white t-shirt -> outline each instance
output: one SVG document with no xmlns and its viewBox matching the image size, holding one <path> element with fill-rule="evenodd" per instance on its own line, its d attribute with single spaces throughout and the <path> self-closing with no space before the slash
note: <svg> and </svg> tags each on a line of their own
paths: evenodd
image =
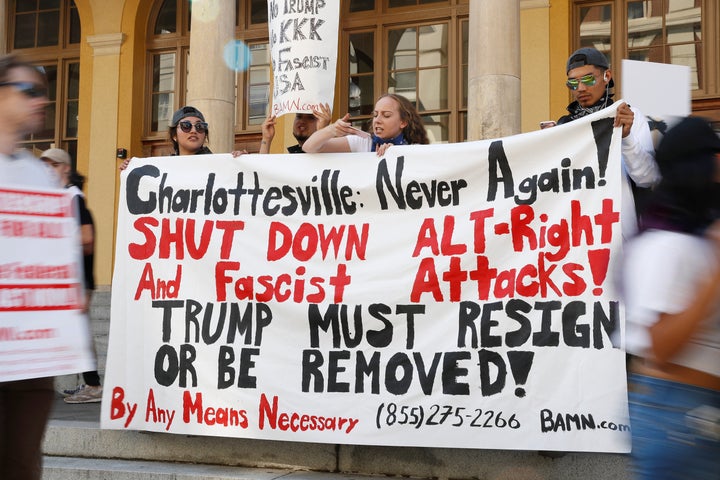
<svg viewBox="0 0 720 480">
<path fill-rule="evenodd" d="M 80 188 L 75 185 L 70 185 L 65 187 L 68 191 L 73 192 L 71 193 L 75 196 L 85 197 L 83 192 Z"/>
<path fill-rule="evenodd" d="M 720 263 L 709 240 L 698 236 L 668 231 L 650 230 L 625 243 L 623 282 L 626 304 L 626 346 L 628 353 L 646 357 L 651 346 L 651 341 L 648 329 L 658 321 L 660 313 L 674 314 L 685 310 L 696 296 L 700 285 L 720 267 Z M 669 362 L 720 376 L 720 308 L 716 310 L 704 321 L 686 346 L 680 350 Z"/>
<path fill-rule="evenodd" d="M 369 136 L 351 135 L 345 136 L 351 152 L 370 152 L 372 149 L 372 137 L 368 135 Z"/>
<path fill-rule="evenodd" d="M 16 152 L 11 156 L 0 154 L 0 185 L 20 187 L 44 187 L 59 188 L 57 177 L 52 170 L 52 168 L 26 150 L 21 150 Z"/>
</svg>

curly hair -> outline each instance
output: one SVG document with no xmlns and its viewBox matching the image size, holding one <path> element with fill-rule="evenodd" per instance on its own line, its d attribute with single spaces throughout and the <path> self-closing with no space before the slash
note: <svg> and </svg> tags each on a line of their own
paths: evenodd
<svg viewBox="0 0 720 480">
<path fill-rule="evenodd" d="M 379 96 L 376 102 L 385 97 L 391 98 L 397 102 L 399 106 L 399 110 L 401 117 L 407 124 L 403 131 L 403 135 L 409 144 L 428 144 L 429 140 L 427 134 L 423 121 L 414 105 L 405 97 L 394 93 L 387 93 Z"/>
</svg>

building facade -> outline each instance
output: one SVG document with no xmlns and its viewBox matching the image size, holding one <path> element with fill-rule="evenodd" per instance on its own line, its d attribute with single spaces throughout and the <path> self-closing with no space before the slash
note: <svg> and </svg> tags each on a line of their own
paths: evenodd
<svg viewBox="0 0 720 480">
<path fill-rule="evenodd" d="M 46 128 L 26 140 L 26 147 L 40 151 L 52 145 L 68 150 L 87 179 L 85 190 L 97 227 L 96 276 L 98 285 L 111 285 L 119 178 L 118 159 L 168 154 L 167 122 L 175 109 L 202 97 L 203 83 L 212 84 L 214 71 L 196 68 L 190 61 L 191 51 L 207 57 L 219 55 L 205 28 L 190 41 L 194 24 L 201 20 L 211 25 L 219 19 L 234 18 L 234 37 L 247 47 L 248 59 L 233 70 L 233 110 L 210 119 L 211 141 L 218 125 L 228 126 L 232 148 L 259 151 L 260 127 L 272 103 L 272 73 L 268 37 L 266 0 L 207 0 L 201 15 L 189 0 L 4 0 L 0 2 L 1 52 L 18 52 L 46 69 L 50 85 L 51 103 Z M 492 117 L 518 116 L 521 132 L 537 130 L 539 121 L 561 117 L 570 98 L 565 83 L 565 62 L 569 53 L 580 46 L 594 46 L 609 55 L 616 80 L 621 78 L 620 58 L 690 66 L 693 112 L 720 122 L 720 7 L 716 0 L 515 0 L 518 13 L 494 18 L 479 18 L 479 22 L 519 30 L 518 98 L 511 100 L 517 111 L 483 112 Z M 334 117 L 348 112 L 359 121 L 370 119 L 375 98 L 384 91 L 397 92 L 413 100 L 424 117 L 432 143 L 467 141 L 469 120 L 475 113 L 467 98 L 484 92 L 470 92 L 469 72 L 475 62 L 484 61 L 474 50 L 473 41 L 493 42 L 469 28 L 478 11 L 487 12 L 487 2 L 504 2 L 508 0 L 341 0 L 341 9 Z M 281 153 L 292 142 L 291 122 L 281 118 L 272 152 Z M 515 46 L 498 43 L 491 46 L 500 58 L 512 56 Z M 196 84 L 189 90 L 190 77 Z"/>
</svg>

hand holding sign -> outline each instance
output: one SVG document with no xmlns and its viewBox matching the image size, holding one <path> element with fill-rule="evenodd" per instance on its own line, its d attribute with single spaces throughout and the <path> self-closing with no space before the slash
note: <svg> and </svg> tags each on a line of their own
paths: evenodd
<svg viewBox="0 0 720 480">
<path fill-rule="evenodd" d="M 331 109 L 328 103 L 324 103 L 316 106 L 312 106 L 312 110 L 313 114 L 317 119 L 317 124 L 316 129 L 321 129 L 325 127 L 330 124 L 331 120 Z"/>
</svg>

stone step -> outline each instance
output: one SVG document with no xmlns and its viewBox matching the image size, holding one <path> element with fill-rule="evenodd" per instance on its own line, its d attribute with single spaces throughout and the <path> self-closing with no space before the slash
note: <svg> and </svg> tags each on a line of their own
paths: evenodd
<svg viewBox="0 0 720 480">
<path fill-rule="evenodd" d="M 207 478 L 288 479 L 297 480 L 363 479 L 378 478 L 466 480 L 481 478 L 488 480 L 534 480 L 539 479 L 572 480 L 589 477 L 595 480 L 621 480 L 631 478 L 625 455 L 551 452 L 552 455 L 528 451 L 508 451 L 317 444 L 130 431 L 100 430 L 98 421 L 84 421 L 52 419 L 47 427 L 43 452 L 47 457 L 45 480 L 94 479 L 110 480 L 161 479 L 189 480 L 206 477 L 184 472 L 184 468 L 214 467 L 213 472 L 251 472 L 254 476 L 226 477 L 219 474 Z M 163 476 L 167 470 L 157 472 L 156 476 L 135 476 L 132 469 L 122 469 L 116 475 L 109 466 L 115 465 L 159 465 L 178 469 L 175 476 Z M 69 419 L 74 416 L 69 406 L 65 411 L 54 416 Z M 90 407 L 99 413 L 99 404 L 74 405 L 76 409 Z M 352 474 L 337 472 L 357 472 Z"/>
<path fill-rule="evenodd" d="M 43 471 L 42 480 L 208 480 L 274 480 L 278 479 L 289 480 L 366 480 L 376 478 L 367 476 L 275 469 L 266 469 L 166 462 L 157 462 L 136 460 L 100 459 L 73 457 L 55 457 L 45 456 L 43 462 Z"/>
<path fill-rule="evenodd" d="M 337 471 L 337 454 L 335 444 L 309 444 L 221 437 L 211 437 L 139 431 L 103 430 L 99 428 L 99 421 L 73 420 L 72 408 L 90 408 L 99 413 L 99 403 L 84 405 L 67 405 L 63 412 L 56 413 L 46 428 L 43 451 L 45 455 L 56 457 L 80 457 L 101 459 L 111 457 L 116 459 L 179 463 L 199 463 L 223 466 L 243 466 L 276 469 L 298 469 L 316 471 Z"/>
</svg>

